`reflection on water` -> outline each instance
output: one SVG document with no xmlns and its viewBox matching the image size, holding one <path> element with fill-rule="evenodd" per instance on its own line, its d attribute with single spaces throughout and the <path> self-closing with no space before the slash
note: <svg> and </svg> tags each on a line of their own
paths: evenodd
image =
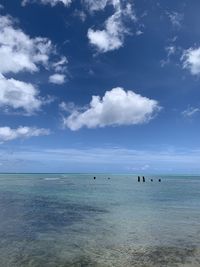
<svg viewBox="0 0 200 267">
<path fill-rule="evenodd" d="M 82 266 L 105 267 L 115 266 L 154 267 L 185 267 L 195 267 L 200 266 L 200 216 L 199 212 L 200 190 L 200 180 L 196 177 L 164 177 L 162 183 L 152 183 L 138 184 L 136 178 L 132 176 L 116 176 L 112 175 L 109 181 L 105 175 L 97 175 L 97 180 L 93 180 L 91 175 L 49 175 L 44 174 L 26 175 L 2 175 L 0 177 L 0 266 L 4 267 L 78 267 Z"/>
</svg>

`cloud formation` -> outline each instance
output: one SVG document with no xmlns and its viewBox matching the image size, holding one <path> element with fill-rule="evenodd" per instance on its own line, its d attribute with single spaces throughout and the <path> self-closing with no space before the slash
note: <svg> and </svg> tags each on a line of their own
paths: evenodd
<svg viewBox="0 0 200 267">
<path fill-rule="evenodd" d="M 95 0 L 97 1 L 91 0 L 83 0 L 83 2 L 87 9 L 91 12 L 102 10 L 104 9 L 109 2 L 113 2 L 115 1 L 101 0 Z"/>
<path fill-rule="evenodd" d="M 13 18 L 9 16 L 0 16 L 0 57 L 1 61 L 0 68 L 0 72 L 4 74 L 10 72 L 17 73 L 20 71 L 25 71 L 34 72 L 39 70 L 37 64 L 41 64 L 45 66 L 48 62 L 50 53 L 51 53 L 53 48 L 50 40 L 46 38 L 37 37 L 35 38 L 31 38 L 22 31 L 22 30 L 15 27 L 15 22 Z"/>
<path fill-rule="evenodd" d="M 3 142 L 12 140 L 20 138 L 26 138 L 35 137 L 43 135 L 48 135 L 50 134 L 50 130 L 49 129 L 30 127 L 25 127 L 21 126 L 16 129 L 13 129 L 9 127 L 0 127 L 0 141 Z"/>
<path fill-rule="evenodd" d="M 62 56 L 60 60 L 56 62 L 55 61 L 52 65 L 53 69 L 57 72 L 65 72 L 67 71 L 67 67 L 66 66 L 68 62 L 67 58 L 64 56 Z"/>
<path fill-rule="evenodd" d="M 112 6 L 115 12 L 105 21 L 103 29 L 97 29 L 89 28 L 87 35 L 89 40 L 90 44 L 96 48 L 98 52 L 103 53 L 117 49 L 123 46 L 125 36 L 130 33 L 130 29 L 126 25 L 127 20 L 131 20 L 136 21 L 136 17 L 132 1 L 114 0 L 81 0 L 83 10 L 75 13 L 77 16 L 77 13 L 83 22 L 86 18 L 86 13 L 83 11 L 87 10 L 91 14 L 98 11 L 102 11 L 108 6 Z M 22 3 L 23 6 L 29 3 L 34 2 L 40 3 L 45 5 L 48 4 L 53 7 L 60 3 L 64 4 L 65 6 L 69 6 L 72 2 L 72 0 L 23 0 Z"/>
<path fill-rule="evenodd" d="M 65 75 L 63 74 L 54 74 L 49 77 L 49 82 L 55 84 L 61 85 L 61 84 L 65 83 Z"/>
<path fill-rule="evenodd" d="M 188 107 L 187 109 L 182 112 L 182 115 L 185 117 L 191 117 L 200 112 L 200 109 L 198 108 L 192 107 Z"/>
<path fill-rule="evenodd" d="M 31 3 L 38 2 L 45 5 L 50 4 L 52 6 L 54 6 L 60 3 L 66 6 L 69 6 L 71 4 L 72 0 L 23 0 L 22 3 L 23 7 L 24 6 L 28 3 Z"/>
<path fill-rule="evenodd" d="M 199 75 L 200 73 L 200 47 L 196 48 L 190 48 L 184 51 L 181 59 L 183 64 L 183 68 L 186 69 L 188 69 L 192 75 Z"/>
<path fill-rule="evenodd" d="M 170 21 L 174 27 L 179 28 L 181 27 L 181 23 L 182 23 L 184 17 L 182 13 L 174 12 L 168 12 L 167 14 L 170 20 Z"/>
<path fill-rule="evenodd" d="M 39 71 L 41 65 L 47 69 L 50 68 L 57 72 L 65 73 L 66 69 L 67 60 L 65 56 L 56 62 L 52 61 L 51 57 L 57 53 L 49 38 L 40 38 L 42 37 L 31 38 L 16 26 L 16 21 L 10 16 L 0 16 L 0 90 L 0 107 L 18 109 L 22 109 L 29 115 L 39 110 L 42 104 L 48 103 L 49 102 L 39 96 L 39 91 L 33 84 L 6 77 L 6 75 L 12 73 L 16 74 L 24 71 L 33 73 Z M 62 79 L 64 74 L 56 74 L 57 82 L 60 77 L 60 84 Z"/>
<path fill-rule="evenodd" d="M 40 98 L 38 96 L 38 90 L 31 84 L 16 80 L 12 78 L 11 79 L 7 79 L 2 75 L 0 73 L 0 107 L 10 107 L 16 109 L 22 109 L 29 115 L 40 109 L 42 102 Z"/>
<path fill-rule="evenodd" d="M 149 122 L 160 109 L 160 107 L 157 101 L 142 96 L 131 91 L 126 91 L 122 88 L 118 87 L 111 90 L 112 91 L 107 91 L 103 97 L 97 96 L 93 96 L 88 108 L 87 106 L 84 111 L 79 111 L 78 109 L 74 109 L 71 113 L 71 115 L 64 119 L 64 125 L 74 131 L 79 129 L 83 127 L 92 128 L 109 126 L 132 125 L 140 124 Z"/>
<path fill-rule="evenodd" d="M 116 13 L 113 15 L 106 21 L 104 30 L 97 30 L 89 29 L 88 32 L 88 36 L 90 44 L 96 47 L 98 51 L 103 53 L 106 52 L 114 50 L 119 48 L 123 45 L 124 39 L 124 35 L 126 31 L 122 25 L 122 24 L 119 13 Z"/>
<path fill-rule="evenodd" d="M 101 53 L 104 53 L 110 51 L 115 50 L 123 46 L 124 42 L 125 35 L 129 34 L 129 30 L 124 21 L 128 18 L 132 20 L 136 21 L 136 17 L 132 6 L 130 3 L 127 3 L 125 7 L 123 6 L 122 1 L 118 0 L 115 0 L 111 1 L 105 1 L 101 2 L 101 5 L 91 4 L 92 10 L 97 10 L 105 8 L 105 6 L 110 2 L 113 6 L 114 10 L 114 14 L 108 18 L 105 22 L 104 29 L 100 30 L 95 30 L 91 28 L 88 30 L 88 34 L 87 34 L 90 44 L 96 47 L 97 51 Z"/>
<path fill-rule="evenodd" d="M 170 45 L 165 47 L 165 52 L 166 50 L 167 55 L 166 59 L 161 60 L 161 66 L 163 67 L 168 64 L 169 64 L 172 56 L 176 54 L 177 50 L 176 46 L 174 44 L 170 44 Z"/>
</svg>

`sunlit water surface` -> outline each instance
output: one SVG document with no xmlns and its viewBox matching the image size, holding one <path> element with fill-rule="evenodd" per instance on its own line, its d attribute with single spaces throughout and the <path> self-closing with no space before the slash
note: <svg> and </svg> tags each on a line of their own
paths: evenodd
<svg viewBox="0 0 200 267">
<path fill-rule="evenodd" d="M 158 177 L 147 177 L 146 183 L 138 183 L 135 175 L 63 174 L 0 174 L 0 267 L 84 267 L 88 266 L 97 267 L 122 266 L 147 267 L 172 267 L 181 266 L 195 267 L 200 266 L 200 177 L 179 176 L 162 176 L 162 182 L 158 183 Z M 154 182 L 150 182 L 150 178 L 154 178 Z M 92 176 L 96 176 L 95 181 Z"/>
</svg>

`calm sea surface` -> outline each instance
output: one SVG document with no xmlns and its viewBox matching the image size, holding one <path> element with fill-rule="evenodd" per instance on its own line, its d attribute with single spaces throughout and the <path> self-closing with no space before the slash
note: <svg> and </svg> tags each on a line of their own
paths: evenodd
<svg viewBox="0 0 200 267">
<path fill-rule="evenodd" d="M 162 183 L 157 182 L 159 177 L 146 177 L 146 183 L 138 183 L 135 175 L 81 174 L 0 174 L 0 267 L 84 267 L 88 266 L 97 267 L 107 267 L 112 266 L 123 267 L 172 267 L 181 266 L 195 267 L 200 266 L 200 177 L 188 176 L 162 176 Z M 150 178 L 154 178 L 154 182 L 150 182 Z M 96 176 L 95 181 L 92 176 Z"/>
</svg>

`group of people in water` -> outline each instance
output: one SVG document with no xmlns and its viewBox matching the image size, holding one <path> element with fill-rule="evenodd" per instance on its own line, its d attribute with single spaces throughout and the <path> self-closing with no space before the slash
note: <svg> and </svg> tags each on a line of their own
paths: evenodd
<svg viewBox="0 0 200 267">
<path fill-rule="evenodd" d="M 138 177 L 138 182 L 140 182 L 142 180 L 142 182 L 145 182 L 146 181 L 144 176 L 142 176 L 142 178 L 139 176 Z M 161 182 L 161 179 L 159 177 L 158 182 Z M 153 182 L 153 179 L 151 177 L 150 181 Z"/>
</svg>

